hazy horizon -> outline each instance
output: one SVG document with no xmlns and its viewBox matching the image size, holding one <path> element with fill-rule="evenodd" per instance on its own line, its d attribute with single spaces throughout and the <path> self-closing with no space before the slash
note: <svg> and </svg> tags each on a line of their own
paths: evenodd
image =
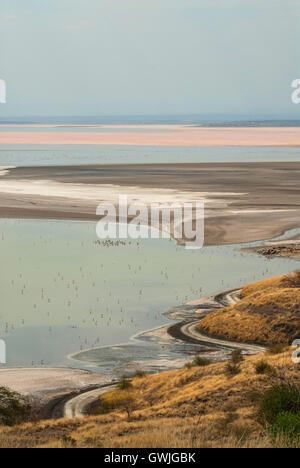
<svg viewBox="0 0 300 468">
<path fill-rule="evenodd" d="M 130 115 L 121 114 L 119 115 L 75 115 L 71 116 L 65 115 L 43 115 L 5 116 L 0 115 L 0 125 L 19 125 L 24 124 L 33 125 L 37 124 L 46 125 L 91 125 L 147 125 L 166 125 L 170 124 L 179 125 L 208 126 L 291 126 L 300 126 L 300 118 L 277 118 L 272 116 L 222 115 L 214 115 L 178 114 L 169 115 L 165 114 L 155 115 L 142 115 L 144 114 Z"/>
<path fill-rule="evenodd" d="M 7 83 L 7 104 L 0 105 L 0 119 L 27 116 L 179 116 L 203 115 L 210 119 L 217 115 L 234 120 L 239 115 L 248 120 L 266 119 L 300 119 L 300 106 L 291 103 L 291 82 L 300 76 L 300 5 L 296 0 L 246 0 L 155 0 L 146 3 L 136 0 L 88 0 L 26 0 L 2 0 L 0 8 L 0 78 Z"/>
</svg>

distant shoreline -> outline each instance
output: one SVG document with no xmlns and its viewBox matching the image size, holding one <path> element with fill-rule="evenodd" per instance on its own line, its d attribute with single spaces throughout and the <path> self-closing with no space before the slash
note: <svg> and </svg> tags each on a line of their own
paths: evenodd
<svg viewBox="0 0 300 468">
<path fill-rule="evenodd" d="M 240 349 L 245 351 L 249 354 L 255 354 L 264 352 L 266 348 L 263 344 L 255 343 L 234 342 L 223 338 L 205 335 L 196 328 L 203 318 L 215 311 L 234 304 L 239 301 L 239 293 L 241 289 L 226 290 L 210 296 L 185 304 L 180 307 L 175 308 L 164 315 L 174 320 L 180 320 L 179 322 L 141 333 L 135 336 L 136 340 L 140 337 L 151 339 L 152 338 L 163 336 L 165 340 L 169 338 L 169 340 L 178 340 L 187 343 L 209 346 L 216 348 L 222 348 L 231 350 L 236 349 Z"/>
<path fill-rule="evenodd" d="M 179 146 L 184 147 L 219 146 L 223 147 L 230 146 L 262 146 L 267 147 L 288 146 L 300 146 L 300 127 L 240 127 L 223 127 L 213 127 L 178 125 L 148 125 L 130 126 L 139 131 L 123 132 L 117 132 L 109 131 L 117 128 L 127 130 L 129 126 L 115 126 L 101 126 L 108 131 L 102 132 L 70 132 L 22 131 L 22 127 L 18 126 L 19 131 L 5 131 L 6 126 L 2 126 L 1 137 L 1 144 L 10 145 L 86 145 L 159 146 Z M 42 125 L 31 126 L 32 130 L 48 128 Z M 152 128 L 152 132 L 146 131 Z"/>
<path fill-rule="evenodd" d="M 0 128 L 5 126 L 9 127 L 18 126 L 35 127 L 33 126 L 80 127 L 111 127 L 122 126 L 126 127 L 143 126 L 153 126 L 158 125 L 169 126 L 216 127 L 292 127 L 300 127 L 300 119 L 290 118 L 281 119 L 261 118 L 250 118 L 246 116 L 230 115 L 232 116 L 216 115 L 207 115 L 188 114 L 184 115 L 151 115 L 95 116 L 36 116 L 17 118 L 19 117 L 0 117 Z"/>
</svg>

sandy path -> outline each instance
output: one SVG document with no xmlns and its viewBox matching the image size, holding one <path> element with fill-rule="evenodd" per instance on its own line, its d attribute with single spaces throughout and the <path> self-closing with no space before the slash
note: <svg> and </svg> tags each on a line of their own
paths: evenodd
<svg viewBox="0 0 300 468">
<path fill-rule="evenodd" d="M 136 339 L 142 338 L 143 339 L 157 340 L 161 342 L 163 340 L 165 344 L 172 343 L 177 340 L 189 343 L 195 343 L 212 346 L 213 348 L 238 349 L 244 350 L 248 354 L 257 354 L 265 351 L 265 347 L 261 345 L 238 342 L 234 342 L 223 339 L 220 339 L 201 334 L 197 327 L 201 320 L 210 313 L 218 309 L 236 304 L 240 299 L 240 295 L 241 289 L 234 289 L 189 302 L 181 307 L 173 309 L 166 315 L 172 320 L 180 320 L 177 323 L 161 327 L 156 329 L 141 333 L 135 336 Z"/>
<path fill-rule="evenodd" d="M 226 348 L 243 350 L 247 352 L 247 354 L 257 354 L 262 353 L 267 349 L 264 347 L 259 345 L 243 343 L 235 342 L 214 338 L 201 334 L 198 329 L 199 321 L 193 323 L 189 323 L 182 326 L 181 331 L 184 334 L 193 339 L 198 340 L 202 343 L 213 346 L 218 346 Z"/>
<path fill-rule="evenodd" d="M 235 342 L 224 339 L 221 339 L 208 336 L 201 333 L 198 328 L 199 320 L 191 322 L 180 324 L 180 332 L 182 335 L 205 344 L 226 348 L 243 350 L 248 354 L 258 354 L 263 352 L 267 349 L 264 346 L 256 344 L 251 344 L 240 342 Z M 214 296 L 214 301 L 219 304 L 219 308 L 236 304 L 240 301 L 240 295 L 241 289 L 237 289 L 235 290 L 225 291 Z M 207 299 L 211 302 L 211 296 Z"/>
<path fill-rule="evenodd" d="M 73 418 L 82 418 L 86 416 L 86 410 L 88 406 L 98 399 L 102 395 L 111 391 L 115 389 L 115 385 L 111 385 L 104 388 L 98 389 L 83 393 L 67 401 L 65 405 L 63 414 L 64 418 L 72 419 Z"/>
</svg>

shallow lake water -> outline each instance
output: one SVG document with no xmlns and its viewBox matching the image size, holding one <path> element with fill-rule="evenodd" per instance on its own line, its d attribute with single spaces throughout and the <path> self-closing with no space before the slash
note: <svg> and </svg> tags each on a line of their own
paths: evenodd
<svg viewBox="0 0 300 468">
<path fill-rule="evenodd" d="M 160 343 L 153 344 L 133 337 L 143 331 L 171 323 L 163 314 L 171 307 L 229 288 L 234 288 L 256 280 L 289 272 L 297 268 L 297 261 L 275 258 L 271 260 L 238 251 L 239 246 L 211 247 L 191 251 L 176 245 L 174 241 L 151 239 L 124 241 L 116 245 L 109 242 L 97 243 L 95 223 L 51 221 L 0 220 L 0 249 L 1 253 L 0 290 L 1 297 L 0 320 L 0 338 L 5 340 L 7 347 L 7 367 L 18 366 L 65 366 L 85 368 L 101 373 L 122 372 L 127 368 L 138 366 L 152 370 L 181 366 L 195 351 L 195 346 L 165 346 Z M 93 350 L 81 360 L 71 359 L 70 355 L 86 350 Z"/>
</svg>

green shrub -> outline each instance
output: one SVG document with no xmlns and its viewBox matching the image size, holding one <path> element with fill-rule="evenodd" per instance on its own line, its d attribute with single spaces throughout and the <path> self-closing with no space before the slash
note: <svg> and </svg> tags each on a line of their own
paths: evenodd
<svg viewBox="0 0 300 468">
<path fill-rule="evenodd" d="M 132 387 L 132 383 L 131 382 L 128 378 L 124 377 L 123 376 L 117 384 L 117 388 L 120 390 L 126 390 Z"/>
<path fill-rule="evenodd" d="M 195 367 L 199 366 L 202 367 L 207 366 L 211 364 L 211 361 L 208 359 L 202 358 L 196 355 L 192 362 L 192 366 Z"/>
<path fill-rule="evenodd" d="M 225 369 L 225 373 L 227 376 L 228 377 L 233 377 L 241 373 L 241 371 L 240 367 L 236 364 L 234 364 L 230 362 L 229 361 L 226 365 Z"/>
<path fill-rule="evenodd" d="M 270 375 L 274 373 L 275 371 L 274 367 L 267 363 L 266 361 L 262 360 L 254 364 L 255 370 L 256 370 L 256 374 L 266 374 Z"/>
<path fill-rule="evenodd" d="M 270 427 L 269 431 L 274 438 L 281 437 L 287 438 L 292 440 L 296 440 L 300 439 L 300 411 L 297 415 L 289 412 L 280 412 L 277 417 L 274 424 Z"/>
<path fill-rule="evenodd" d="M 244 358 L 242 354 L 242 351 L 237 349 L 238 350 L 234 350 L 231 355 L 231 360 L 233 364 L 238 364 L 244 361 Z"/>
<path fill-rule="evenodd" d="M 271 425 L 275 423 L 279 414 L 288 412 L 294 414 L 299 414 L 300 410 L 300 389 L 293 385 L 282 384 L 284 385 L 274 386 L 268 390 L 264 393 L 260 402 L 258 414 L 258 418 L 261 423 L 266 423 Z"/>
<path fill-rule="evenodd" d="M 282 344 L 276 344 L 267 349 L 266 353 L 271 355 L 275 355 L 283 353 L 286 349 L 286 345 Z"/>
<path fill-rule="evenodd" d="M 193 367 L 191 362 L 187 362 L 186 364 L 185 362 L 185 368 L 190 369 Z"/>
<path fill-rule="evenodd" d="M 0 425 L 9 426 L 16 425 L 28 420 L 30 416 L 31 412 L 31 407 L 26 399 L 16 392 L 11 391 L 4 387 L 0 387 Z"/>
<path fill-rule="evenodd" d="M 118 409 L 123 410 L 127 412 L 128 418 L 130 418 L 131 414 L 136 408 L 137 403 L 136 399 L 134 395 L 131 391 L 115 391 L 110 393 L 106 394 L 101 397 L 101 401 L 104 409 L 107 411 Z"/>
<path fill-rule="evenodd" d="M 76 440 L 73 438 L 69 436 L 63 436 L 61 441 L 63 446 L 66 448 L 72 448 L 76 447 Z"/>
<path fill-rule="evenodd" d="M 146 376 L 146 372 L 140 369 L 136 371 L 134 375 L 135 377 L 140 378 L 144 378 Z"/>
</svg>

